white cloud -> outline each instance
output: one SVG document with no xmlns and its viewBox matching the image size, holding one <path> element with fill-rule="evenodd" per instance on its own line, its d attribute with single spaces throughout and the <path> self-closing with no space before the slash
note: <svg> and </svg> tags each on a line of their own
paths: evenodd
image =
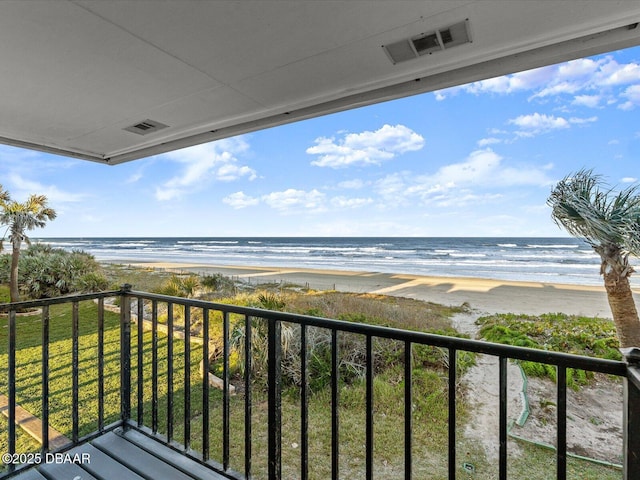
<svg viewBox="0 0 640 480">
<path fill-rule="evenodd" d="M 640 84 L 638 85 L 634 85 L 629 87 L 620 95 L 628 100 L 622 104 L 618 107 L 624 110 L 630 110 L 640 105 Z"/>
<path fill-rule="evenodd" d="M 591 108 L 595 108 L 599 106 L 601 99 L 601 95 L 578 95 L 574 97 L 572 104 L 578 106 L 583 106 Z"/>
<path fill-rule="evenodd" d="M 282 212 L 289 212 L 302 210 L 311 212 L 324 210 L 325 194 L 315 189 L 308 191 L 293 189 L 288 189 L 284 191 L 276 192 L 261 196 L 261 200 L 271 207 Z"/>
<path fill-rule="evenodd" d="M 553 130 L 569 128 L 570 126 L 569 122 L 562 117 L 537 113 L 527 115 L 522 115 L 508 121 L 508 123 L 521 128 L 516 133 L 518 136 L 531 136 Z"/>
<path fill-rule="evenodd" d="M 305 152 L 311 155 L 317 155 L 318 159 L 311 162 L 312 165 L 337 169 L 357 165 L 379 165 L 383 162 L 390 160 L 400 154 L 422 149 L 424 145 L 423 137 L 405 126 L 401 125 L 392 126 L 385 125 L 376 131 L 365 131 L 361 133 L 347 133 L 340 139 L 321 137 L 315 140 L 316 145 L 308 148 Z"/>
<path fill-rule="evenodd" d="M 57 203 L 75 203 L 80 202 L 86 199 L 88 195 L 68 192 L 61 190 L 55 185 L 47 185 L 34 181 L 28 180 L 17 174 L 10 174 L 9 181 L 12 187 L 11 195 L 14 200 L 22 201 L 32 194 L 45 195 L 50 205 L 54 205 Z"/>
<path fill-rule="evenodd" d="M 257 198 L 247 195 L 241 191 L 235 193 L 231 194 L 223 199 L 223 203 L 228 205 L 235 209 L 240 209 L 256 205 L 261 201 Z"/>
<path fill-rule="evenodd" d="M 586 118 L 574 117 L 569 118 L 569 123 L 578 125 L 596 122 L 599 118 L 596 116 Z"/>
<path fill-rule="evenodd" d="M 607 56 L 596 75 L 595 83 L 599 85 L 623 85 L 631 83 L 637 83 L 640 78 L 640 66 L 636 63 L 620 64 L 611 57 Z"/>
<path fill-rule="evenodd" d="M 291 188 L 283 191 L 274 192 L 257 197 L 250 196 L 241 191 L 229 195 L 223 199 L 223 202 L 235 209 L 240 209 L 257 205 L 262 203 L 284 214 L 293 213 L 316 213 L 326 211 L 329 205 L 336 209 L 352 209 L 362 207 L 374 203 L 373 198 L 350 198 L 346 196 L 338 196 L 327 199 L 325 194 L 316 189 L 308 191 L 295 189 Z"/>
<path fill-rule="evenodd" d="M 638 181 L 638 179 L 634 177 L 625 177 L 621 179 L 621 183 L 634 183 Z"/>
<path fill-rule="evenodd" d="M 331 199 L 332 206 L 343 209 L 346 208 L 357 208 L 371 204 L 375 201 L 370 198 L 349 198 L 342 196 L 338 196 Z"/>
<path fill-rule="evenodd" d="M 571 117 L 567 119 L 563 117 L 537 113 L 522 115 L 508 121 L 508 124 L 514 125 L 519 128 L 514 133 L 519 137 L 530 137 L 546 133 L 551 131 L 565 129 L 569 128 L 573 125 L 581 125 L 595 122 L 598 120 L 598 116 L 586 117 Z"/>
<path fill-rule="evenodd" d="M 354 190 L 363 188 L 365 185 L 363 181 L 359 179 L 353 179 L 355 180 L 351 180 L 340 182 L 336 185 L 340 188 L 347 189 L 354 189 Z"/>
<path fill-rule="evenodd" d="M 544 186 L 552 184 L 546 173 L 550 166 L 535 166 L 521 165 L 517 167 L 503 166 L 502 157 L 489 148 L 472 152 L 464 161 L 443 166 L 432 174 L 416 175 L 411 172 L 401 172 L 388 175 L 376 183 L 375 191 L 383 198 L 386 206 L 414 204 L 416 198 L 424 204 L 434 204 L 438 206 L 457 206 L 474 202 L 489 202 L 501 198 L 500 192 L 478 193 L 472 189 L 499 188 L 506 188 L 518 186 Z"/>
<path fill-rule="evenodd" d="M 478 141 L 477 143 L 479 147 L 487 146 L 493 144 L 501 143 L 503 141 L 499 139 L 494 137 L 488 137 L 490 138 L 485 138 Z"/>
<path fill-rule="evenodd" d="M 180 197 L 192 191 L 197 191 L 206 187 L 210 182 L 215 181 L 229 182 L 245 178 L 252 181 L 258 176 L 252 168 L 239 164 L 236 156 L 247 151 L 249 147 L 241 136 L 209 143 L 195 146 L 165 154 L 162 157 L 176 162 L 183 167 L 180 173 L 156 188 L 156 199 L 161 200 L 169 200 Z"/>
<path fill-rule="evenodd" d="M 485 94 L 499 94 L 503 95 L 526 91 L 533 92 L 531 99 L 570 94 L 574 96 L 573 104 L 593 108 L 604 100 L 604 92 L 609 96 L 616 96 L 620 93 L 614 88 L 639 82 L 640 76 L 640 65 L 634 62 L 619 64 L 611 55 L 596 60 L 588 58 L 574 60 L 551 66 L 547 66 L 535 69 L 476 82 L 466 85 L 433 92 L 437 100 L 441 101 L 462 92 L 476 95 Z M 609 98 L 607 102 L 616 101 Z"/>
<path fill-rule="evenodd" d="M 129 176 L 125 181 L 126 184 L 136 183 L 143 178 L 143 175 L 141 171 L 138 171 Z"/>
<path fill-rule="evenodd" d="M 503 194 L 493 194 L 487 193 L 479 195 L 469 192 L 459 192 L 454 195 L 444 194 L 432 200 L 436 206 L 443 208 L 459 208 L 471 205 L 484 204 L 492 202 L 503 198 Z"/>
</svg>

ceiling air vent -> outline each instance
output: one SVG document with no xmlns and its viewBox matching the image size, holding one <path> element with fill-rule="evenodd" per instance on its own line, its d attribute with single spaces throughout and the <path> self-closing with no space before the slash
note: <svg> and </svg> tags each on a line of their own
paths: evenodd
<svg viewBox="0 0 640 480">
<path fill-rule="evenodd" d="M 391 44 L 383 45 L 383 49 L 393 64 L 399 63 L 417 58 L 421 56 L 448 49 L 455 46 L 471 42 L 468 26 L 468 20 L 430 32 L 425 33 L 406 39 Z"/>
<path fill-rule="evenodd" d="M 145 135 L 156 132 L 160 130 L 168 127 L 169 126 L 160 122 L 148 119 L 146 119 L 131 126 L 124 128 L 124 130 L 141 135 Z"/>
</svg>

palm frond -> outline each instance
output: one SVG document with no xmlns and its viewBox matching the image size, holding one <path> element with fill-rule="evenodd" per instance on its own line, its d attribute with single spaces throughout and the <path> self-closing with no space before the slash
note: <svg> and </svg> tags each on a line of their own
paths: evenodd
<svg viewBox="0 0 640 480">
<path fill-rule="evenodd" d="M 632 253 L 638 250 L 631 247 L 629 240 L 630 232 L 633 228 L 632 224 L 640 218 L 640 196 L 638 192 L 638 186 L 632 186 L 619 192 L 607 186 L 600 175 L 594 174 L 592 170 L 583 169 L 562 179 L 553 189 L 547 201 L 548 205 L 552 208 L 552 218 L 557 225 L 566 229 L 571 235 L 583 238 L 593 246 L 604 244 L 611 244 L 618 245 Z"/>
</svg>

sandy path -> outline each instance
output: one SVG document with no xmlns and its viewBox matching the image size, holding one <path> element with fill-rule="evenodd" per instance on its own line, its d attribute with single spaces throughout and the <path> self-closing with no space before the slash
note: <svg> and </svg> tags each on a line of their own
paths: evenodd
<svg viewBox="0 0 640 480">
<path fill-rule="evenodd" d="M 567 445 L 568 453 L 619 465 L 622 460 L 622 427 L 623 389 L 622 382 L 602 379 L 589 387 L 584 387 L 577 391 L 567 390 Z M 467 391 L 467 398 L 473 409 L 472 420 L 465 427 L 465 436 L 481 444 L 489 461 L 497 462 L 499 451 L 499 395 L 498 358 L 486 355 L 479 355 L 475 366 L 470 369 L 463 378 Z M 528 377 L 526 392 L 529 404 L 530 414 L 523 426 L 513 425 L 511 434 L 531 442 L 556 446 L 556 384 L 548 380 Z M 518 419 L 524 407 L 523 396 L 523 377 L 519 368 L 515 363 L 509 362 L 507 370 L 507 408 L 509 422 Z M 456 315 L 452 321 L 455 328 L 475 338 L 478 329 L 474 322 L 480 315 L 476 312 Z M 509 438 L 509 455 L 520 454 L 519 442 Z"/>
</svg>

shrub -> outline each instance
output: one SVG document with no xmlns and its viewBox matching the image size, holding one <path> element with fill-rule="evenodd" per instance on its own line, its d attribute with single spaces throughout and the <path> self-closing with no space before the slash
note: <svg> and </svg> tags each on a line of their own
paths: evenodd
<svg viewBox="0 0 640 480">
<path fill-rule="evenodd" d="M 219 292 L 223 293 L 235 291 L 235 286 L 234 282 L 230 278 L 218 273 L 215 274 L 208 274 L 201 276 L 200 281 L 202 287 L 210 291 L 215 292 Z"/>
<path fill-rule="evenodd" d="M 21 254 L 19 261 L 19 281 L 21 292 L 29 298 L 46 298 L 64 295 L 76 292 L 85 292 L 106 289 L 109 282 L 103 274 L 100 266 L 93 256 L 85 252 L 76 250 L 70 252 L 62 249 L 56 249 L 44 244 L 33 244 Z M 0 280 L 4 283 L 8 283 L 10 266 L 10 254 L 0 256 Z"/>
<path fill-rule="evenodd" d="M 172 296 L 187 298 L 192 298 L 196 296 L 196 292 L 200 285 L 200 281 L 198 275 L 190 275 L 183 277 L 177 275 L 173 275 L 162 284 L 160 288 L 156 289 L 156 293 Z"/>
<path fill-rule="evenodd" d="M 286 307 L 286 302 L 280 295 L 270 292 L 265 292 L 258 295 L 258 300 L 262 308 L 269 310 L 281 311 Z"/>
</svg>

